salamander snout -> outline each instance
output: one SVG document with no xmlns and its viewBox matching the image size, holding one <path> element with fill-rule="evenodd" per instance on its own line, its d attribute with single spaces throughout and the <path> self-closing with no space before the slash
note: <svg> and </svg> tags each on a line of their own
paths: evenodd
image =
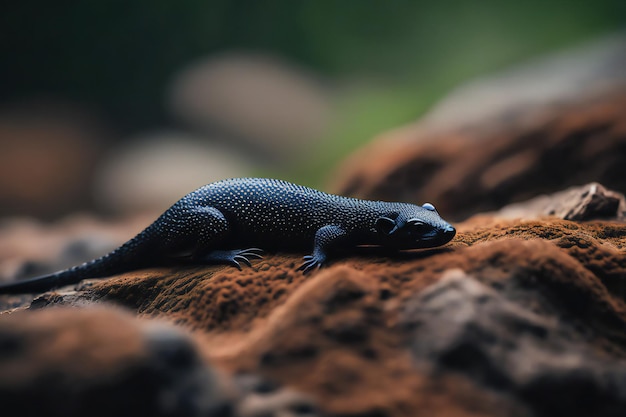
<svg viewBox="0 0 626 417">
<path fill-rule="evenodd" d="M 448 224 L 448 225 L 443 228 L 442 230 L 442 234 L 450 239 L 452 239 L 455 235 L 456 234 L 456 230 L 453 226 Z"/>
<path fill-rule="evenodd" d="M 439 234 L 440 244 L 442 245 L 452 240 L 456 234 L 456 230 L 452 225 L 448 224 L 446 225 L 440 229 Z"/>
</svg>

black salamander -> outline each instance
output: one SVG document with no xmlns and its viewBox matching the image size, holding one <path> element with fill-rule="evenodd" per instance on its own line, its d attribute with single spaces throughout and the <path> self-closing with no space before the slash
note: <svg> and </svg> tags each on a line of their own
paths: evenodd
<svg viewBox="0 0 626 417">
<path fill-rule="evenodd" d="M 90 278 L 101 278 L 137 269 L 186 263 L 219 263 L 230 264 L 240 269 L 242 263 L 249 265 L 252 258 L 261 258 L 262 250 L 291 252 L 312 250 L 298 269 L 306 273 L 321 266 L 335 249 L 347 249 L 359 246 L 372 245 L 398 249 L 432 248 L 445 244 L 453 238 L 456 232 L 454 228 L 440 217 L 432 204 L 417 205 L 402 203 L 364 200 L 333 195 L 280 180 L 253 178 L 241 178 L 221 181 L 204 186 L 185 196 L 163 213 L 158 219 L 132 239 L 105 256 L 56 273 L 0 285 L 0 294 L 8 294 L 41 292 Z"/>
</svg>

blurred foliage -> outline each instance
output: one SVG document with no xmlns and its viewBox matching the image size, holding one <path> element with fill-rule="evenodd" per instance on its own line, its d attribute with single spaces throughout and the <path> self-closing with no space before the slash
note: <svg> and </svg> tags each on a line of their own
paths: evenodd
<svg viewBox="0 0 626 417">
<path fill-rule="evenodd" d="M 332 83 L 355 84 L 340 100 L 336 123 L 324 139 L 327 147 L 319 151 L 320 161 L 302 169 L 298 175 L 314 177 L 355 146 L 381 131 L 416 118 L 439 97 L 464 79 L 507 66 L 529 57 L 617 29 L 625 21 L 626 3 L 622 0 L 529 0 L 522 2 L 491 0 L 468 2 L 460 0 L 439 1 L 293 0 L 256 1 L 236 0 L 138 0 L 48 1 L 41 0 L 5 3 L 0 17 L 3 64 L 0 69 L 3 85 L 0 100 L 4 102 L 42 92 L 66 98 L 103 111 L 123 133 L 172 123 L 163 103 L 168 83 L 175 72 L 198 57 L 232 49 L 269 52 L 311 69 Z"/>
</svg>

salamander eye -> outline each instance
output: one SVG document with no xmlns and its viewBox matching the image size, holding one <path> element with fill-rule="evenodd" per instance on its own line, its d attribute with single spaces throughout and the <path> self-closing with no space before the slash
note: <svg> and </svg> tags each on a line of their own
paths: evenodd
<svg viewBox="0 0 626 417">
<path fill-rule="evenodd" d="M 426 224 L 426 223 L 418 219 L 411 219 L 407 221 L 407 225 L 413 229 L 423 229 L 428 226 Z"/>
<path fill-rule="evenodd" d="M 423 208 L 433 212 L 436 212 L 435 206 L 430 203 L 424 203 L 422 206 Z"/>
<path fill-rule="evenodd" d="M 409 219 L 406 223 L 406 229 L 410 236 L 422 236 L 428 233 L 432 230 L 432 226 L 425 222 L 421 220 L 415 218 L 413 219 Z"/>
</svg>

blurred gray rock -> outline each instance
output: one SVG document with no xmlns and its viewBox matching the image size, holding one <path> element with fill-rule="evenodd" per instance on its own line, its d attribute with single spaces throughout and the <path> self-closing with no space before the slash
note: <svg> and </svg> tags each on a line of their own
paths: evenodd
<svg viewBox="0 0 626 417">
<path fill-rule="evenodd" d="M 233 140 L 257 151 L 257 156 L 277 162 L 289 163 L 309 149 L 307 145 L 323 131 L 329 122 L 330 106 L 328 94 L 319 81 L 305 70 L 270 56 L 250 53 L 231 53 L 207 58 L 191 64 L 174 78 L 170 92 L 170 108 L 178 118 L 193 127 L 203 129 L 210 134 L 216 130 L 225 133 Z"/>
<path fill-rule="evenodd" d="M 432 367 L 435 372 L 452 371 L 460 373 L 477 382 L 494 390 L 517 397 L 534 409 L 537 416 L 567 415 L 572 416 L 621 416 L 626 408 L 626 362 L 608 360 L 580 343 L 564 323 L 559 323 L 556 317 L 538 314 L 509 299 L 459 270 L 449 270 L 441 280 L 421 293 L 407 306 L 403 325 L 412 331 L 412 351 L 421 366 Z M 519 289 L 514 292 L 518 298 L 523 291 Z"/>
<path fill-rule="evenodd" d="M 477 125 L 488 121 L 487 119 L 506 111 L 514 111 L 519 108 L 534 106 L 556 105 L 578 99 L 583 96 L 592 96 L 612 91 L 616 89 L 626 89 L 626 31 L 584 43 L 560 52 L 537 58 L 532 61 L 497 74 L 490 74 L 467 83 L 454 90 L 436 105 L 422 121 L 427 123 L 431 129 L 437 126 L 444 128 L 453 121 L 456 126 L 467 124 Z"/>
<path fill-rule="evenodd" d="M 626 201 L 623 194 L 606 188 L 598 183 L 592 183 L 581 186 L 572 187 L 563 191 L 548 195 L 541 195 L 524 202 L 507 205 L 498 211 L 479 215 L 484 216 L 490 215 L 500 218 L 522 218 L 526 219 L 547 216 L 553 216 L 567 220 L 578 221 L 597 219 L 608 219 L 623 220 L 626 216 Z"/>
<path fill-rule="evenodd" d="M 235 415 L 239 417 L 296 417 L 301 416 L 314 417 L 323 415 L 312 399 L 308 396 L 277 384 L 273 382 L 253 374 L 243 374 L 235 377 L 234 381 L 237 387 L 240 391 L 240 400 L 236 403 Z"/>
<path fill-rule="evenodd" d="M 95 186 L 94 197 L 100 206 L 117 213 L 144 211 L 162 212 L 184 195 L 203 185 L 225 178 L 249 176 L 254 164 L 235 150 L 201 137 L 200 138 L 177 132 L 161 132 L 134 139 L 114 150 L 100 168 Z"/>
</svg>

